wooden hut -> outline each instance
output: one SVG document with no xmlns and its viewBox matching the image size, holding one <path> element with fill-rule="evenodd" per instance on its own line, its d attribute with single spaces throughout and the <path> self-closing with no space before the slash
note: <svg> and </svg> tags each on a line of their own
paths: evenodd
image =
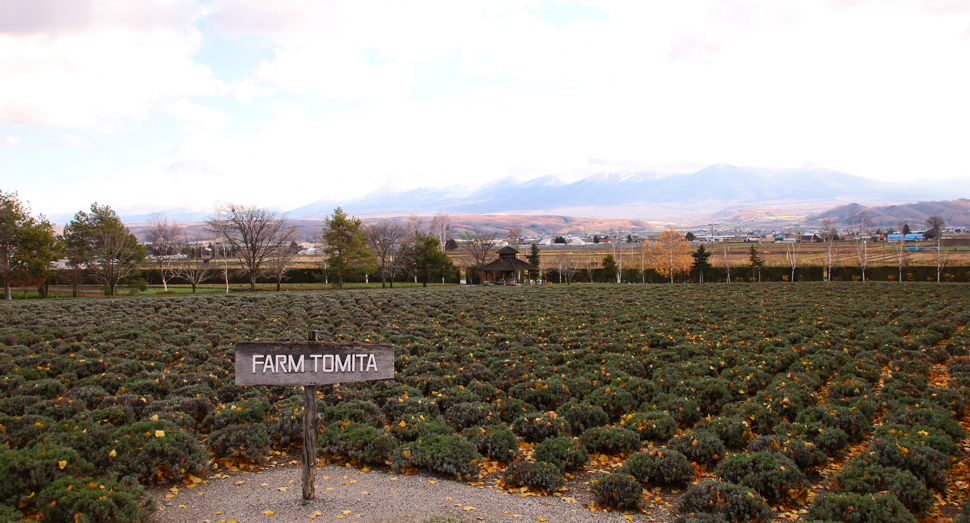
<svg viewBox="0 0 970 523">
<path fill-rule="evenodd" d="M 497 251 L 499 258 L 477 269 L 482 275 L 482 279 L 483 283 L 490 281 L 494 283 L 516 283 L 515 275 L 522 271 L 539 271 L 538 267 L 517 258 L 518 251 L 510 246 L 507 246 Z"/>
</svg>

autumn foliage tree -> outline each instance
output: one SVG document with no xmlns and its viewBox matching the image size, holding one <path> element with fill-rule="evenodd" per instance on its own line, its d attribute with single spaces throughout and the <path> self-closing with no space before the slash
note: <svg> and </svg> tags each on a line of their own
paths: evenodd
<svg viewBox="0 0 970 523">
<path fill-rule="evenodd" d="M 671 226 L 665 229 L 654 243 L 653 248 L 653 269 L 663 277 L 670 279 L 670 283 L 674 283 L 674 274 L 690 270 L 692 260 L 689 244 L 680 231 Z"/>
</svg>

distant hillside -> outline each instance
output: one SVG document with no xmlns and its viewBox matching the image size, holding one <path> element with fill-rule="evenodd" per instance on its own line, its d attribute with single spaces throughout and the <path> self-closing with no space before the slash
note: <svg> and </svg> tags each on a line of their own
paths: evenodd
<svg viewBox="0 0 970 523">
<path fill-rule="evenodd" d="M 824 212 L 807 216 L 804 220 L 809 223 L 815 223 L 827 218 L 843 224 L 849 223 L 851 214 L 865 208 L 876 226 L 887 227 L 897 227 L 898 223 L 903 222 L 910 224 L 914 229 L 918 229 L 925 224 L 926 219 L 931 216 L 942 216 L 950 226 L 959 227 L 967 227 L 970 223 L 970 199 L 963 198 L 955 200 L 933 201 L 868 207 L 855 203 L 838 206 Z"/>
<path fill-rule="evenodd" d="M 613 229 L 624 231 L 650 231 L 659 229 L 659 225 L 641 220 L 537 215 L 449 215 L 453 237 L 457 238 L 467 232 L 494 233 L 503 240 L 511 227 L 517 226 L 521 229 L 523 236 L 550 236 L 571 233 L 603 233 Z M 316 241 L 320 235 L 322 227 L 322 219 L 291 219 L 292 223 L 297 226 L 297 242 Z M 201 222 L 179 222 L 184 226 L 189 237 L 207 237 Z M 393 216 L 391 217 L 365 217 L 361 219 L 365 225 L 384 219 L 388 219 L 404 225 L 408 220 L 408 216 Z M 128 226 L 140 241 L 146 241 L 147 223 L 133 223 Z M 431 220 L 431 216 L 422 216 L 422 230 L 427 230 Z"/>
</svg>

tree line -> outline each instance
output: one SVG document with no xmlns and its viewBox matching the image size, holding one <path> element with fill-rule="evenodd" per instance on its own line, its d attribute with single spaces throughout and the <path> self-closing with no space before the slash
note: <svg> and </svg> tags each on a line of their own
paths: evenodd
<svg viewBox="0 0 970 523">
<path fill-rule="evenodd" d="M 277 211 L 234 203 L 219 203 L 203 225 L 208 236 L 189 236 L 182 225 L 155 214 L 147 226 L 148 246 L 140 243 L 109 206 L 93 203 L 88 211 L 79 211 L 57 236 L 51 223 L 42 215 L 32 217 L 29 206 L 14 193 L 0 192 L 0 271 L 4 281 L 4 299 L 11 299 L 11 288 L 34 286 L 41 297 L 46 297 L 55 269 L 54 260 L 63 260 L 57 274 L 66 277 L 77 297 L 80 285 L 91 277 L 104 287 L 105 295 L 115 295 L 121 282 L 144 283 L 138 278 L 142 268 L 149 265 L 160 277 L 165 292 L 173 278 L 190 284 L 194 293 L 200 284 L 221 276 L 228 293 L 230 276 L 244 275 L 253 291 L 258 277 L 270 277 L 279 291 L 300 250 L 296 242 L 296 227 Z M 476 269 L 488 263 L 500 240 L 496 233 L 462 233 L 460 245 L 453 236 L 448 214 L 435 214 L 426 230 L 420 217 L 412 215 L 403 223 L 385 219 L 368 225 L 338 208 L 321 223 L 320 238 L 325 279 L 341 289 L 347 276 L 363 274 L 378 274 L 383 288 L 407 277 L 425 285 L 439 277 L 452 278 L 459 272 L 445 251 L 461 247 L 473 261 L 466 269 L 469 282 L 476 280 Z M 610 241 L 610 251 L 601 261 L 585 250 L 580 261 L 560 250 L 546 267 L 567 285 L 583 270 L 588 281 L 594 281 L 594 270 L 621 284 L 626 268 L 638 267 L 642 284 L 648 268 L 673 283 L 676 274 L 690 273 L 700 282 L 714 269 L 710 259 L 716 254 L 704 245 L 692 251 L 687 236 L 669 226 L 654 241 L 642 243 L 638 249 L 625 249 L 622 242 Z M 861 279 L 865 281 L 869 260 L 867 249 L 872 236 L 872 222 L 864 211 L 850 217 Z M 937 281 L 941 281 L 949 253 L 942 249 L 942 232 L 946 222 L 938 215 L 926 219 L 927 237 L 936 241 Z M 830 281 L 837 249 L 837 230 L 832 220 L 823 220 L 819 240 L 826 243 L 827 259 L 823 278 Z M 766 261 L 752 244 L 749 255 L 752 280 L 759 278 Z M 786 244 L 786 258 L 791 266 L 791 281 L 795 281 L 799 260 L 799 243 Z M 906 241 L 893 245 L 899 264 L 899 281 L 903 281 Z M 538 268 L 541 263 L 540 251 L 533 244 L 526 259 Z M 508 232 L 508 243 L 518 245 L 523 234 L 517 226 Z M 731 281 L 731 268 L 725 251 L 726 281 Z M 528 278 L 538 280 L 541 271 L 531 271 Z M 909 229 L 908 224 L 899 223 L 901 231 Z"/>
<path fill-rule="evenodd" d="M 121 283 L 145 284 L 140 271 L 149 266 L 159 275 L 165 292 L 170 281 L 177 279 L 191 284 L 194 293 L 201 283 L 218 278 L 224 281 L 228 293 L 230 276 L 246 276 L 251 290 L 256 290 L 257 278 L 268 277 L 274 280 L 279 291 L 300 249 L 296 242 L 296 228 L 282 213 L 260 207 L 229 202 L 219 203 L 204 223 L 205 235 L 189 236 L 182 225 L 157 214 L 147 223 L 147 244 L 142 244 L 109 205 L 92 204 L 89 211 L 79 211 L 58 236 L 52 223 L 42 215 L 32 216 L 28 205 L 20 200 L 16 192 L 0 192 L 0 272 L 3 278 L 5 299 L 11 299 L 11 290 L 16 287 L 35 287 L 41 297 L 46 297 L 55 272 L 70 283 L 75 297 L 80 295 L 80 286 L 91 277 L 103 286 L 105 295 L 115 296 Z M 353 273 L 380 274 L 384 286 L 398 278 L 409 276 L 425 285 L 440 276 L 451 277 L 457 273 L 454 265 L 440 247 L 449 240 L 450 226 L 446 215 L 435 216 L 426 232 L 422 231 L 420 218 L 412 217 L 407 227 L 387 220 L 365 227 L 360 219 L 349 216 L 339 207 L 322 222 L 320 236 L 324 258 L 323 267 L 327 280 L 333 274 L 335 286 L 342 289 L 345 277 Z"/>
</svg>

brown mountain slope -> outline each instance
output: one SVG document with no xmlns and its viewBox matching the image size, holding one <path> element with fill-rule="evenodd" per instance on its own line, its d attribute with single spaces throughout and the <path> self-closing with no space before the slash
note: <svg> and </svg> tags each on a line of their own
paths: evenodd
<svg viewBox="0 0 970 523">
<path fill-rule="evenodd" d="M 804 221 L 811 223 L 820 221 L 825 218 L 829 218 L 839 223 L 849 223 L 851 214 L 862 209 L 867 210 L 875 225 L 895 227 L 899 222 L 905 222 L 915 229 L 921 228 L 929 216 L 942 216 L 951 227 L 970 227 L 970 199 L 953 200 L 934 201 L 892 205 L 867 207 L 857 204 L 851 204 L 838 206 L 824 212 L 807 216 Z"/>
</svg>

